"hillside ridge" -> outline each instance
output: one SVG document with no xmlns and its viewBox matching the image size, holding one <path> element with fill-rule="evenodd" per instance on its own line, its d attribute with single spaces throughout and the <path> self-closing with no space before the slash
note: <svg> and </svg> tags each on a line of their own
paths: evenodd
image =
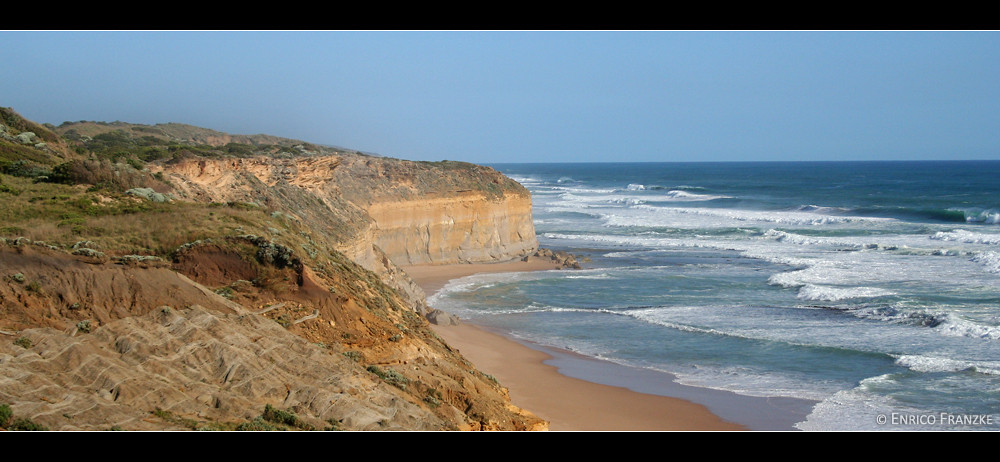
<svg viewBox="0 0 1000 462">
<path fill-rule="evenodd" d="M 546 422 L 511 404 L 505 388 L 471 364 L 428 329 L 426 297 L 399 264 L 503 261 L 525 256 L 537 249 L 527 189 L 491 168 L 460 162 L 419 162 L 381 157 L 262 135 L 248 138 L 179 124 L 67 123 L 57 127 L 36 124 L 0 107 L 0 202 L 0 281 L 0 403 L 50 429 L 214 429 L 261 428 L 264 408 L 294 412 L 309 428 L 517 430 L 546 428 Z"/>
</svg>

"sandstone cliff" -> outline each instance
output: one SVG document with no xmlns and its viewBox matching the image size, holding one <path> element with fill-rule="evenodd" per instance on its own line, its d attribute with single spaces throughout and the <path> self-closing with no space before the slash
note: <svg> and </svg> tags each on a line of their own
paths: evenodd
<svg viewBox="0 0 1000 462">
<path fill-rule="evenodd" d="M 396 264 L 507 260 L 527 255 L 536 248 L 527 190 L 492 169 L 458 162 L 410 162 L 306 145 L 233 145 L 240 138 L 200 132 L 189 127 L 86 123 L 58 126 L 48 146 L 14 145 L 0 139 L 0 187 L 0 281 L 0 403 L 52 429 L 230 429 L 247 425 L 269 405 L 297 413 L 310 428 L 372 429 L 543 429 L 545 422 L 511 405 L 503 386 L 477 369 L 427 328 L 425 295 Z M 124 191 L 136 185 L 160 192 L 160 203 Z M 203 133 L 197 141 L 178 138 L 185 130 Z M 26 128 L 5 126 L 5 132 L 18 137 Z M 143 135 L 159 130 L 163 138 Z"/>
<path fill-rule="evenodd" d="M 377 265 L 378 256 L 369 248 L 373 243 L 397 264 L 477 262 L 502 261 L 522 257 L 538 249 L 532 220 L 530 195 L 522 186 L 491 169 L 464 163 L 427 163 L 344 154 L 308 158 L 278 159 L 259 157 L 245 159 L 189 160 L 165 165 L 161 169 L 175 182 L 179 196 L 200 200 L 254 202 L 284 210 L 288 213 L 340 237 L 340 250 L 371 270 Z"/>
<path fill-rule="evenodd" d="M 396 201 L 381 201 L 370 205 L 367 211 L 375 223 L 375 242 L 392 260 L 400 264 L 446 263 L 500 261 L 527 254 L 538 248 L 532 221 L 530 197 L 517 195 L 489 201 L 479 193 L 470 192 L 444 197 Z"/>
</svg>

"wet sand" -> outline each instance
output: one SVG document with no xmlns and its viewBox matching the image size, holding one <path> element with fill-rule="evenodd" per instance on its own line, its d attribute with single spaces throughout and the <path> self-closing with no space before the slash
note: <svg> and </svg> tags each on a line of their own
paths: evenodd
<svg viewBox="0 0 1000 462">
<path fill-rule="evenodd" d="M 483 371 L 496 377 L 501 384 L 508 388 L 513 403 L 550 422 L 550 431 L 658 431 L 669 430 L 702 431 L 745 430 L 749 427 L 723 419 L 704 405 L 689 400 L 629 390 L 669 379 L 670 375 L 648 372 L 658 376 L 653 381 L 641 371 L 577 355 L 573 353 L 520 342 L 467 322 L 457 326 L 433 326 L 434 331 Z M 553 269 L 549 263 L 515 261 L 506 263 L 407 266 L 402 268 L 430 295 L 441 289 L 449 280 L 469 275 L 487 272 L 535 271 Z M 720 398 L 708 401 L 724 405 L 725 400 Z M 695 388 L 672 384 L 676 388 Z M 602 375 L 607 380 L 594 380 Z M 711 394 L 715 390 L 703 390 Z M 664 392 L 658 389 L 654 393 Z"/>
</svg>

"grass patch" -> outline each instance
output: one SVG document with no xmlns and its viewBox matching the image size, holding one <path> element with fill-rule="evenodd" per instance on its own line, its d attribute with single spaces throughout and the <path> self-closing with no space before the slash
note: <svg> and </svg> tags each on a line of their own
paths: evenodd
<svg viewBox="0 0 1000 462">
<path fill-rule="evenodd" d="M 370 365 L 367 369 L 368 371 L 373 373 L 386 382 L 399 388 L 405 391 L 410 380 L 393 369 L 382 369 L 375 365 Z"/>
<path fill-rule="evenodd" d="M 310 431 L 315 430 L 315 427 L 303 421 L 295 414 L 291 412 L 278 409 L 267 403 L 262 414 L 251 421 L 245 422 L 236 426 L 234 430 L 241 431 L 270 431 L 303 430 Z"/>
<path fill-rule="evenodd" d="M 215 293 L 220 295 L 225 298 L 230 299 L 230 300 L 234 298 L 235 294 L 234 290 L 230 287 L 226 286 L 228 287 L 223 287 L 216 290 L 215 289 Z"/>
<path fill-rule="evenodd" d="M 108 255 L 151 255 L 170 260 L 174 251 L 184 244 L 197 241 L 245 234 L 266 235 L 268 228 L 280 227 L 292 231 L 282 239 L 290 241 L 282 244 L 288 248 L 299 248 L 307 240 L 298 234 L 303 228 L 298 222 L 284 223 L 281 217 L 271 217 L 271 210 L 242 203 L 213 205 L 179 200 L 168 203 L 157 203 L 132 197 L 113 190 L 88 190 L 85 186 L 34 182 L 29 179 L 0 174 L 0 183 L 22 192 L 17 195 L 2 195 L 3 205 L 0 209 L 0 237 L 11 239 L 22 237 L 67 248 L 80 241 L 93 241 Z M 331 243 L 317 243 L 328 248 Z"/>
<path fill-rule="evenodd" d="M 15 418 L 12 410 L 8 404 L 0 404 L 0 427 L 9 431 L 46 431 L 49 429 L 42 425 L 38 424 L 27 418 Z"/>
<path fill-rule="evenodd" d="M 190 419 L 177 416 L 171 412 L 157 407 L 154 411 L 150 412 L 155 416 L 160 418 L 169 423 L 193 430 L 198 430 L 200 423 L 194 419 Z"/>
<path fill-rule="evenodd" d="M 443 398 L 441 392 L 434 388 L 427 388 L 427 395 L 423 399 L 423 401 L 432 407 L 439 407 Z"/>
<path fill-rule="evenodd" d="M 26 418 L 16 418 L 7 428 L 8 431 L 48 431 L 48 428 L 42 425 L 36 423 Z"/>
<path fill-rule="evenodd" d="M 239 424 L 236 428 L 237 431 L 277 431 L 281 430 L 276 426 L 263 419 L 262 417 L 258 416 L 253 420 Z"/>
<path fill-rule="evenodd" d="M 265 407 L 264 413 L 260 416 L 265 420 L 277 424 L 304 430 L 313 430 L 313 427 L 303 421 L 293 413 L 275 408 L 268 404 Z"/>
<path fill-rule="evenodd" d="M 328 426 L 323 429 L 325 431 L 340 431 L 344 430 L 341 427 L 341 422 L 332 418 L 327 420 Z"/>
</svg>

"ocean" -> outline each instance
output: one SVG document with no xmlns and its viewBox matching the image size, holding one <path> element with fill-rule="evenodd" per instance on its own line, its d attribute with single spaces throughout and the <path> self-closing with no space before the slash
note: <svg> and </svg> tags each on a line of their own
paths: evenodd
<svg viewBox="0 0 1000 462">
<path fill-rule="evenodd" d="M 563 349 L 639 371 L 657 371 L 683 385 L 769 399 L 798 398 L 810 404 L 786 429 L 813 430 L 1000 430 L 1000 161 L 927 162 L 596 163 L 491 165 L 531 190 L 536 231 L 541 246 L 589 257 L 585 269 L 477 275 L 455 280 L 428 301 L 433 306 L 534 344 Z"/>
</svg>

